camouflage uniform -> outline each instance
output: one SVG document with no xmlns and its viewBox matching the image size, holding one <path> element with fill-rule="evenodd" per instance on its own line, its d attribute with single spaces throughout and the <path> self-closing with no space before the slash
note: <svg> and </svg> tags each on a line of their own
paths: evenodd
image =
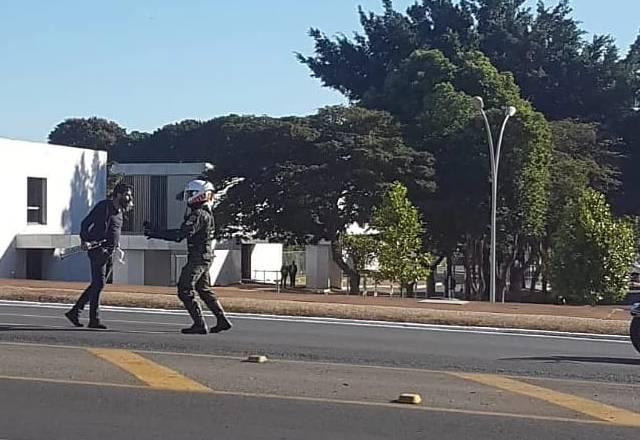
<svg viewBox="0 0 640 440">
<path fill-rule="evenodd" d="M 213 215 L 206 204 L 192 208 L 179 229 L 153 232 L 147 230 L 144 234 L 149 238 L 156 238 L 179 242 L 187 238 L 188 250 L 187 264 L 182 268 L 178 283 L 178 296 L 193 320 L 193 326 L 189 329 L 184 329 L 182 333 L 206 333 L 206 326 L 199 303 L 195 300 L 195 292 L 217 318 L 216 326 L 211 329 L 212 334 L 232 328 L 231 324 L 226 317 L 223 309 L 212 288 L 209 270 L 213 261 L 214 256 L 212 244 L 214 237 L 215 227 Z"/>
</svg>

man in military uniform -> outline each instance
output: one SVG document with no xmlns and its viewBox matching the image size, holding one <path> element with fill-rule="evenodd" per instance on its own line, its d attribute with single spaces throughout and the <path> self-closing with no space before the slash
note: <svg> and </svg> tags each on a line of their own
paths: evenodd
<svg viewBox="0 0 640 440">
<path fill-rule="evenodd" d="M 188 183 L 182 195 L 190 210 L 180 228 L 175 230 L 153 231 L 149 223 L 145 222 L 145 235 L 150 238 L 179 242 L 187 238 L 188 250 L 187 264 L 183 267 L 178 283 L 178 295 L 193 321 L 193 326 L 180 330 L 185 334 L 207 334 L 207 327 L 200 306 L 195 297 L 196 292 L 218 320 L 215 327 L 211 328 L 210 333 L 217 333 L 230 329 L 232 325 L 225 315 L 224 311 L 212 288 L 209 271 L 214 257 L 212 244 L 214 237 L 215 228 L 212 207 L 214 189 L 212 183 L 198 179 Z"/>
</svg>

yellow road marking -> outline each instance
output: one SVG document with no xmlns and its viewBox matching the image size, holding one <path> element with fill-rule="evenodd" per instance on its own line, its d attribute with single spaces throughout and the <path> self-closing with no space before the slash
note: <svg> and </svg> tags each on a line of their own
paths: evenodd
<svg viewBox="0 0 640 440">
<path fill-rule="evenodd" d="M 451 374 L 451 371 L 409 367 L 394 367 L 379 365 L 364 365 L 360 364 L 335 362 L 281 359 L 270 359 L 281 364 L 304 365 L 313 365 L 325 367 L 343 367 L 369 369 L 384 371 L 393 371 L 419 373 Z M 627 390 L 632 389 L 640 388 L 640 384 L 634 383 L 610 382 L 582 379 L 559 378 L 547 377 L 532 377 L 506 374 L 502 376 L 518 380 L 534 379 L 537 381 L 554 383 L 573 384 L 584 384 L 623 388 Z M 201 353 L 178 352 L 151 350 L 141 350 L 135 349 L 136 353 L 155 355 L 160 355 L 209 359 L 218 360 L 235 360 L 239 361 L 246 360 L 246 357 Z M 47 344 L 31 342 L 10 342 L 0 341 L 0 346 L 39 347 L 61 349 L 85 350 L 89 347 L 83 346 L 56 344 Z"/>
<path fill-rule="evenodd" d="M 123 369 L 151 387 L 157 389 L 180 391 L 203 392 L 212 392 L 209 388 L 188 378 L 173 370 L 158 364 L 130 351 L 117 349 L 106 349 L 90 348 L 88 351 L 100 358 Z"/>
<path fill-rule="evenodd" d="M 483 374 L 453 373 L 449 373 L 450 375 L 493 387 L 501 389 L 506 391 L 531 397 L 557 405 L 615 425 L 635 427 L 640 427 L 640 414 L 595 401 L 537 386 L 505 377 L 495 375 Z"/>
<path fill-rule="evenodd" d="M 386 408 L 401 411 L 412 410 L 428 412 L 456 414 L 484 417 L 493 417 L 528 420 L 594 425 L 611 425 L 605 421 L 563 418 L 559 417 L 485 411 L 439 407 L 419 406 L 400 406 L 395 403 L 376 402 L 345 400 L 304 396 L 279 395 L 273 394 L 224 391 L 215 391 L 210 394 L 215 395 L 261 399 L 296 401 L 314 403 L 325 403 L 341 405 Z M 31 382 L 37 382 L 72 385 L 82 385 L 121 388 L 143 391 L 155 391 L 162 392 L 162 389 L 155 389 L 145 386 L 121 384 L 106 382 L 93 382 L 62 379 L 52 379 L 31 377 L 11 376 L 0 375 L 0 380 L 9 380 Z M 193 392 L 190 390 L 181 390 L 181 392 Z"/>
</svg>

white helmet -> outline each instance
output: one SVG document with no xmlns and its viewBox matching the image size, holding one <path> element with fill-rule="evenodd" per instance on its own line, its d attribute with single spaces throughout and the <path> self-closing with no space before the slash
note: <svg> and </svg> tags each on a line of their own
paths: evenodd
<svg viewBox="0 0 640 440">
<path fill-rule="evenodd" d="M 196 179 L 188 182 L 184 190 L 184 199 L 189 206 L 201 204 L 209 204 L 213 201 L 214 187 L 210 182 L 204 180 Z"/>
</svg>

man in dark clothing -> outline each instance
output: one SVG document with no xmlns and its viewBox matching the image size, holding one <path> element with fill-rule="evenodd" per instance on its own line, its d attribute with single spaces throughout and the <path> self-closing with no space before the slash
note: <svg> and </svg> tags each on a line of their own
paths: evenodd
<svg viewBox="0 0 640 440">
<path fill-rule="evenodd" d="M 295 262 L 296 261 L 292 262 L 289 268 L 290 280 L 290 285 L 293 289 L 295 286 L 297 270 L 297 267 Z"/>
<path fill-rule="evenodd" d="M 202 315 L 202 311 L 195 297 L 196 291 L 202 300 L 216 317 L 216 326 L 210 329 L 211 334 L 231 329 L 232 325 L 225 315 L 224 311 L 212 288 L 209 271 L 214 257 L 213 246 L 215 228 L 211 205 L 213 201 L 213 185 L 206 181 L 198 179 L 188 183 L 183 196 L 191 210 L 179 229 L 159 231 L 153 231 L 149 223 L 145 221 L 145 235 L 149 238 L 153 238 L 179 242 L 186 238 L 188 246 L 187 262 L 181 272 L 178 283 L 178 297 L 183 303 L 193 321 L 193 326 L 180 330 L 185 334 L 207 334 L 207 327 Z"/>
<path fill-rule="evenodd" d="M 286 288 L 287 280 L 287 279 L 289 275 L 289 266 L 284 263 L 283 264 L 280 271 L 281 275 L 280 284 L 281 284 L 281 288 Z"/>
<path fill-rule="evenodd" d="M 91 268 L 91 283 L 78 299 L 76 303 L 65 315 L 72 324 L 78 327 L 84 326 L 79 322 L 79 314 L 89 302 L 89 328 L 100 329 L 107 329 L 99 320 L 99 310 L 100 294 L 106 283 L 107 273 L 107 268 L 112 258 L 114 251 L 118 248 L 123 220 L 123 211 L 130 210 L 133 204 L 133 199 L 131 187 L 125 184 L 118 184 L 115 188 L 110 199 L 105 199 L 97 204 L 82 221 L 80 235 L 83 250 L 87 250 Z"/>
</svg>

